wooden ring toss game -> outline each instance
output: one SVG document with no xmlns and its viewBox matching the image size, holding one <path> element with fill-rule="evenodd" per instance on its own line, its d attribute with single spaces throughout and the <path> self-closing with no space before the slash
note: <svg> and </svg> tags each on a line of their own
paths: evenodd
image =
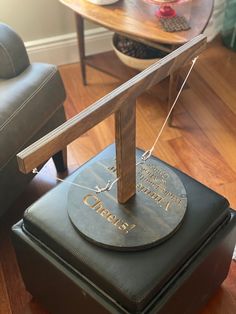
<svg viewBox="0 0 236 314">
<path fill-rule="evenodd" d="M 89 107 L 85 110 L 17 155 L 21 171 L 28 173 L 85 132 L 112 114 L 115 114 L 115 145 L 108 147 L 82 166 L 68 178 L 30 207 L 25 213 L 23 220 L 13 227 L 13 238 L 22 275 L 27 289 L 35 296 L 53 313 L 78 313 L 78 309 L 82 309 L 82 313 L 158 313 L 162 314 L 195 313 L 213 293 L 227 275 L 234 245 L 236 218 L 226 199 L 152 155 L 152 151 L 162 131 L 158 135 L 152 148 L 144 152 L 136 148 L 135 139 L 135 100 L 143 92 L 189 63 L 200 54 L 206 44 L 205 36 L 200 35 L 159 61 Z M 216 274 L 212 272 L 212 262 L 220 271 Z"/>
<path fill-rule="evenodd" d="M 110 177 L 115 173 L 119 179 L 117 192 L 104 193 L 101 197 L 94 194 L 88 194 L 73 185 L 68 198 L 68 211 L 70 219 L 79 232 L 89 240 L 99 245 L 119 250 L 137 250 L 153 246 L 173 234 L 181 224 L 184 217 L 187 205 L 187 198 L 184 186 L 179 178 L 167 167 L 161 167 L 155 159 L 145 160 L 138 166 L 138 175 L 136 178 L 135 115 L 135 103 L 133 97 L 137 97 L 141 92 L 154 84 L 153 79 L 150 81 L 152 74 L 156 76 L 158 81 L 168 75 L 173 71 L 172 67 L 180 67 L 172 61 L 182 60 L 181 55 L 190 52 L 190 48 L 181 53 L 181 47 L 180 52 L 176 51 L 176 56 L 166 57 L 168 70 L 162 76 L 157 74 L 164 66 L 154 73 L 152 67 L 145 73 L 138 76 L 137 82 L 132 82 L 123 87 L 123 93 L 119 91 L 119 95 L 124 94 L 120 101 L 116 102 L 114 108 L 116 118 L 116 166 L 112 160 L 115 156 L 111 156 L 110 160 L 100 162 L 89 169 L 85 169 L 76 180 L 75 184 L 80 185 L 88 181 L 92 187 L 95 181 L 97 185 L 105 186 L 111 171 Z M 94 121 L 94 125 L 107 117 L 110 113 L 106 114 L 106 108 L 110 101 L 98 103 L 100 114 L 96 109 L 96 104 L 87 111 L 87 119 Z M 196 40 L 200 50 L 203 46 L 204 38 Z M 27 154 L 34 157 L 36 152 L 30 152 L 30 147 Z M 45 146 L 44 142 L 41 151 Z M 148 72 L 153 73 L 148 76 Z M 84 126 L 88 126 L 85 121 Z"/>
</svg>

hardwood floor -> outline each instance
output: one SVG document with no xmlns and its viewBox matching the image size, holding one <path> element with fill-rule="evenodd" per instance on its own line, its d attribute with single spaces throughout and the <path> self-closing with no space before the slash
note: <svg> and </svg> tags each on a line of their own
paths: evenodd
<svg viewBox="0 0 236 314">
<path fill-rule="evenodd" d="M 185 172 L 228 198 L 232 208 L 236 208 L 236 84 L 235 76 L 236 68 L 236 53 L 222 47 L 218 38 L 208 48 L 199 59 L 188 81 L 188 86 L 183 92 L 176 108 L 172 128 L 166 128 L 155 150 L 155 155 Z M 31 183 L 25 192 L 8 213 L 0 222 L 0 314 L 48 314 L 44 308 L 25 291 L 21 278 L 10 239 L 10 227 L 22 216 L 24 209 L 41 195 L 56 185 L 54 165 L 49 161 L 39 174 Z M 104 95 L 120 85 L 121 81 L 88 67 L 88 86 L 82 86 L 79 68 L 79 63 L 60 67 L 60 71 L 62 75 L 68 95 L 65 105 L 67 117 L 70 118 Z M 144 149 L 150 148 L 167 114 L 167 92 L 168 82 L 164 81 L 158 86 L 141 96 L 137 103 L 137 146 Z M 114 141 L 114 135 L 113 116 L 105 121 L 71 144 L 68 149 L 69 172 L 71 172 L 106 146 Z M 236 262 L 232 262 L 228 277 L 214 296 L 200 314 L 231 314 L 236 313 Z M 126 69 L 109 53 L 104 56 L 96 56 L 97 61 L 109 68 L 113 68 L 125 81 L 136 72 Z"/>
</svg>

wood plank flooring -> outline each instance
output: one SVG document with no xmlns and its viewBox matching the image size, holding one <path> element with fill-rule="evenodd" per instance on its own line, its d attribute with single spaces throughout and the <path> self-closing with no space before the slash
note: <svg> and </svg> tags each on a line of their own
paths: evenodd
<svg viewBox="0 0 236 314">
<path fill-rule="evenodd" d="M 216 39 L 201 56 L 188 81 L 188 87 L 183 92 L 178 103 L 173 121 L 174 127 L 166 128 L 155 150 L 155 155 L 185 172 L 228 198 L 232 207 L 236 208 L 236 78 L 236 53 L 222 47 L 220 40 Z M 41 195 L 56 185 L 54 165 L 49 161 L 39 174 L 31 183 L 25 192 L 8 213 L 0 222 L 0 314 L 48 314 L 45 309 L 25 291 L 21 278 L 10 239 L 10 226 L 20 219 L 24 210 L 28 206 Z M 88 86 L 82 86 L 79 68 L 79 63 L 60 67 L 60 69 L 68 95 L 65 105 L 67 117 L 70 118 L 104 95 L 120 85 L 121 81 L 88 67 Z M 141 96 L 137 102 L 137 146 L 144 149 L 149 149 L 152 145 L 156 135 L 167 114 L 167 90 L 168 82 L 164 81 L 159 85 Z M 69 172 L 71 172 L 106 146 L 114 141 L 114 130 L 113 117 L 111 117 L 88 132 L 69 146 Z M 236 314 L 236 263 L 232 262 L 229 274 L 222 286 L 200 314 Z M 136 71 L 128 70 L 115 59 L 110 52 L 105 55 L 96 57 L 96 61 L 116 71 L 121 77 L 124 82 Z"/>
</svg>

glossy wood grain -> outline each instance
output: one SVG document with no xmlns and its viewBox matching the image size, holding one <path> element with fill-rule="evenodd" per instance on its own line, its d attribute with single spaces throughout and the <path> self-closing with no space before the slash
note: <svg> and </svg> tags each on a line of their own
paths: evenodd
<svg viewBox="0 0 236 314">
<path fill-rule="evenodd" d="M 124 179 L 117 182 L 118 199 L 120 203 L 124 203 L 128 201 L 136 192 L 136 101 L 134 100 L 115 113 L 115 131 L 116 153 L 116 161 L 117 177 Z"/>
<path fill-rule="evenodd" d="M 60 2 L 82 16 L 105 27 L 114 31 L 150 41 L 178 45 L 185 43 L 202 32 L 206 26 L 212 12 L 213 4 L 213 0 L 194 0 L 181 4 L 175 6 L 178 15 L 185 16 L 191 25 L 191 30 L 173 33 L 168 33 L 161 28 L 160 21 L 155 16 L 156 5 L 149 4 L 141 0 L 121 0 L 112 5 L 102 6 L 93 4 L 85 0 L 60 0 Z"/>
<path fill-rule="evenodd" d="M 155 150 L 155 155 L 167 162 L 192 176 L 229 199 L 232 208 L 236 208 L 236 127 L 236 97 L 235 80 L 236 62 L 235 53 L 221 46 L 221 42 L 216 39 L 200 57 L 188 82 L 188 88 L 184 90 L 177 105 L 173 121 L 174 127 L 166 127 Z M 31 203 L 51 189 L 57 184 L 55 177 L 56 173 L 53 162 L 49 161 L 31 183 L 0 223 L 0 314 L 49 314 L 37 300 L 31 298 L 25 290 L 19 272 L 10 238 L 10 227 L 22 217 L 23 212 Z M 88 86 L 83 86 L 81 77 L 79 73 L 79 64 L 64 65 L 60 69 L 67 92 L 67 99 L 65 105 L 67 117 L 70 118 L 118 86 L 121 81 L 90 68 L 88 70 Z M 136 115 L 137 121 L 137 146 L 144 149 L 150 148 L 157 132 L 166 117 L 167 109 L 166 95 L 168 90 L 168 82 L 163 81 L 160 89 L 158 85 L 138 98 Z M 69 146 L 68 151 L 69 172 L 71 172 L 114 141 L 114 118 L 110 117 L 89 131 Z M 236 310 L 236 262 L 232 262 L 228 276 L 220 288 L 199 314 L 234 314 Z M 127 80 L 130 74 L 126 67 L 114 60 L 115 56 L 110 52 L 102 56 L 96 56 L 99 62 L 115 65 L 122 76 L 123 80 Z"/>
</svg>

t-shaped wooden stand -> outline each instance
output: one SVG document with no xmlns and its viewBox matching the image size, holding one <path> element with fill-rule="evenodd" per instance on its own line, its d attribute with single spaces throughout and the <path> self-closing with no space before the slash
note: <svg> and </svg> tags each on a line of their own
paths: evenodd
<svg viewBox="0 0 236 314">
<path fill-rule="evenodd" d="M 81 193 L 82 205 L 77 204 L 80 209 L 84 206 L 90 206 L 96 213 L 100 213 L 103 218 L 100 228 L 104 228 L 108 230 L 103 239 L 97 239 L 97 235 L 85 234 L 86 238 L 106 246 L 119 249 L 138 249 L 153 245 L 165 238 L 175 231 L 182 220 L 185 212 L 187 199 L 184 195 L 184 188 L 173 173 L 162 175 L 169 176 L 168 180 L 159 181 L 161 171 L 168 172 L 168 169 L 158 169 L 159 165 L 155 163 L 141 169 L 139 175 L 139 180 L 136 180 L 136 173 L 135 108 L 136 98 L 150 88 L 191 61 L 202 52 L 206 45 L 206 36 L 200 35 L 173 52 L 113 91 L 41 139 L 27 148 L 17 155 L 19 166 L 22 172 L 27 173 L 44 162 L 71 142 L 114 113 L 115 119 L 116 166 L 107 164 L 107 169 L 116 169 L 116 174 L 119 179 L 117 183 L 117 194 L 113 194 L 114 204 L 112 211 L 103 211 L 96 201 L 96 195 L 90 198 Z M 176 220 L 172 225 L 167 224 L 164 231 L 159 232 L 166 223 L 165 218 L 159 216 L 154 219 L 155 213 L 150 215 L 147 221 L 142 225 L 148 209 L 153 213 L 154 207 L 161 207 L 165 215 L 172 215 L 168 210 L 171 203 L 165 200 L 167 196 L 181 204 Z M 132 198 L 135 194 L 137 183 L 139 191 L 144 199 L 137 205 L 138 196 L 135 205 L 139 210 L 134 210 Z M 73 204 L 68 211 L 73 223 L 73 219 L 77 221 L 76 208 L 72 200 Z M 127 237 L 128 226 L 135 226 L 139 223 L 145 234 L 148 234 L 147 238 L 134 227 Z M 83 220 L 83 225 L 96 223 L 98 217 L 92 213 L 90 222 Z M 154 179 L 150 180 L 150 171 L 158 173 Z M 145 229 L 145 225 L 151 226 L 151 221 L 155 221 L 149 232 Z M 116 224 L 116 218 L 121 216 L 122 224 Z M 87 232 L 74 223 L 82 234 Z M 143 211 L 139 207 L 144 208 L 145 213 L 138 214 Z M 145 204 L 151 200 L 150 207 Z M 143 177 L 147 185 L 143 186 Z M 100 171 L 95 164 L 94 169 Z M 98 183 L 94 180 L 93 187 Z M 107 163 L 102 161 L 103 167 Z M 180 188 L 175 191 L 175 186 Z M 168 216 L 168 221 L 173 219 Z M 71 195 L 75 195 L 72 190 Z M 158 230 L 157 234 L 153 230 Z M 145 178 L 144 173 L 148 174 Z M 87 172 L 84 177 L 87 178 Z M 88 180 L 89 184 L 93 182 Z M 121 204 L 124 204 L 123 210 Z M 126 237 L 124 242 L 124 233 Z M 107 209 L 105 205 L 103 209 Z"/>
</svg>

